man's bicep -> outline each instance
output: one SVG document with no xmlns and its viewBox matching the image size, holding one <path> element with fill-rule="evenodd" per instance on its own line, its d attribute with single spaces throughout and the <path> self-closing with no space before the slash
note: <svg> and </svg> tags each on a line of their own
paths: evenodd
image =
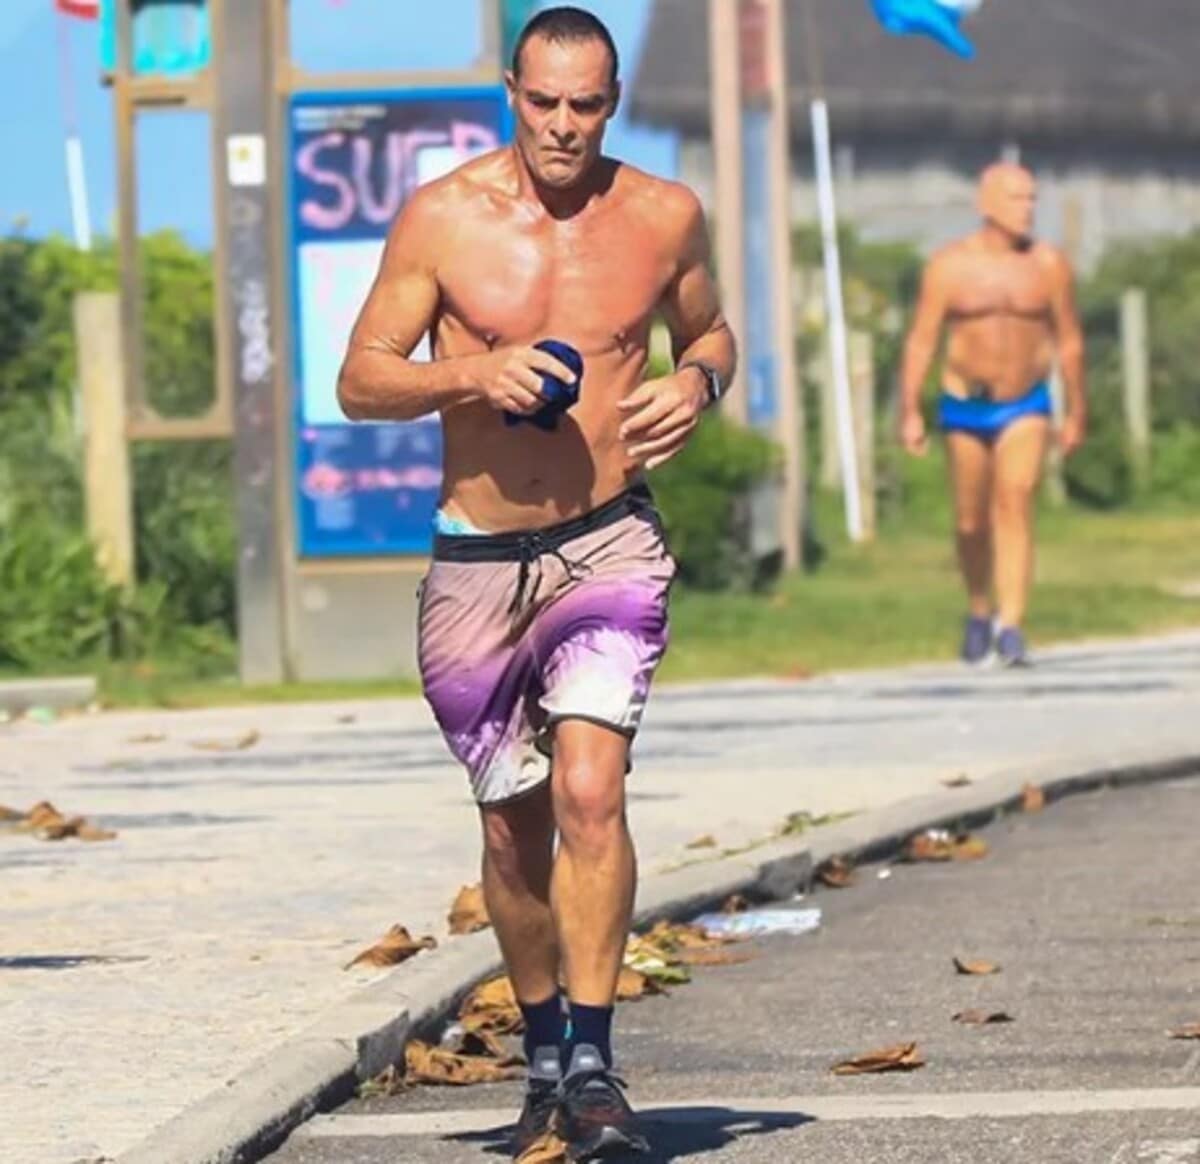
<svg viewBox="0 0 1200 1164">
<path fill-rule="evenodd" d="M 406 211 L 394 226 L 385 246 L 379 269 L 356 322 L 350 340 L 350 350 L 365 348 L 387 351 L 407 357 L 434 322 L 439 301 L 439 290 L 429 237 L 422 237 L 423 215 L 411 215 Z"/>
<path fill-rule="evenodd" d="M 943 263 L 934 258 L 927 266 L 922 277 L 920 290 L 911 328 L 912 335 L 917 339 L 936 344 L 946 314 L 947 304 L 946 284 L 947 276 Z"/>
<path fill-rule="evenodd" d="M 1081 327 L 1078 312 L 1073 273 L 1069 263 L 1064 255 L 1059 254 L 1055 256 L 1053 306 L 1054 312 L 1055 330 L 1060 337 L 1065 333 L 1073 334 L 1079 332 Z"/>
<path fill-rule="evenodd" d="M 702 210 L 697 202 L 691 201 L 688 206 L 685 234 L 680 250 L 676 274 L 667 288 L 661 302 L 662 313 L 670 331 L 675 349 L 680 350 L 723 323 L 718 289 L 710 271 L 710 247 Z"/>
<path fill-rule="evenodd" d="M 675 348 L 679 352 L 722 323 L 721 307 L 715 284 L 706 266 L 701 265 L 680 273 L 662 300 L 661 309 Z"/>
</svg>

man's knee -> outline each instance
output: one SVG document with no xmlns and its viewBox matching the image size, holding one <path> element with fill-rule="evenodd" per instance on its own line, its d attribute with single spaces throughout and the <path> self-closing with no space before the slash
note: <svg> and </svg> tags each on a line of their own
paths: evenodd
<svg viewBox="0 0 1200 1164">
<path fill-rule="evenodd" d="M 1027 520 L 1032 510 L 1036 486 L 1027 482 L 1008 482 L 996 488 L 993 501 L 994 516 L 996 521 L 1008 524 L 1023 522 Z"/>
<path fill-rule="evenodd" d="M 485 809 L 482 814 L 483 849 L 491 871 L 506 881 L 522 878 L 531 862 L 544 857 L 552 842 L 553 826 L 549 811 L 542 794 L 537 794 L 525 800 L 509 805 Z"/>
<path fill-rule="evenodd" d="M 961 540 L 983 540 L 989 535 L 989 523 L 986 514 L 975 511 L 957 513 L 955 521 L 956 536 Z"/>
<path fill-rule="evenodd" d="M 625 827 L 624 771 L 581 758 L 562 763 L 555 774 L 555 803 L 557 822 L 563 845 L 573 848 L 591 848 L 604 846 Z"/>
</svg>

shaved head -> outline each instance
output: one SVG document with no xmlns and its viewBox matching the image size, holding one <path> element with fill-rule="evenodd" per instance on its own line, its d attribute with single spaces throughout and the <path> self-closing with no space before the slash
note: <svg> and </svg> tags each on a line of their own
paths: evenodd
<svg viewBox="0 0 1200 1164">
<path fill-rule="evenodd" d="M 1036 195 L 1036 181 L 1031 171 L 1014 162 L 1001 161 L 989 165 L 982 173 L 979 184 L 978 201 L 979 212 L 988 225 L 1002 232 L 1017 242 L 1028 242 L 1032 236 Z"/>
</svg>

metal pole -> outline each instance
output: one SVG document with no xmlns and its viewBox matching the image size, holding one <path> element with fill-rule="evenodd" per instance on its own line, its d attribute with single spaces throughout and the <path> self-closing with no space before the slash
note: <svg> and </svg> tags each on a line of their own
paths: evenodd
<svg viewBox="0 0 1200 1164">
<path fill-rule="evenodd" d="M 267 0 L 212 0 L 216 94 L 214 114 L 219 145 L 218 219 L 224 238 L 217 283 L 218 311 L 224 314 L 230 337 L 231 381 L 234 392 L 234 465 L 239 530 L 237 572 L 239 660 L 241 680 L 246 683 L 278 682 L 285 677 L 285 641 L 283 633 L 281 543 L 276 494 L 278 416 L 275 405 L 275 317 L 272 288 L 271 196 L 267 176 L 281 168 L 275 142 L 269 140 L 273 99 L 272 42 Z"/>
<path fill-rule="evenodd" d="M 812 101 L 811 112 L 819 209 L 825 268 L 827 317 L 835 399 L 838 412 L 838 438 L 847 529 L 852 541 L 859 542 L 864 538 L 854 434 L 853 411 L 849 370 L 848 344 L 833 181 L 827 105 L 822 98 Z"/>
<path fill-rule="evenodd" d="M 767 64 L 772 106 L 769 133 L 768 164 L 771 246 L 773 252 L 771 302 L 774 345 L 777 354 L 778 438 L 785 452 L 784 491 L 781 507 L 781 540 L 785 566 L 793 569 L 801 565 L 805 519 L 806 481 L 806 453 L 804 407 L 797 385 L 793 301 L 793 267 L 790 202 L 791 180 L 790 117 L 786 48 L 786 20 L 782 0 L 765 0 Z"/>
<path fill-rule="evenodd" d="M 715 213 L 717 272 L 722 295 L 723 312 L 734 334 L 743 343 L 745 332 L 745 294 L 740 63 L 737 0 L 708 0 L 712 149 L 715 179 Z M 723 414 L 740 423 L 747 422 L 747 406 L 744 372 L 740 367 L 722 405 Z"/>
<path fill-rule="evenodd" d="M 864 538 L 854 435 L 853 409 L 849 369 L 848 340 L 845 315 L 828 109 L 823 94 L 823 74 L 818 28 L 811 0 L 805 0 L 806 34 L 805 38 L 810 89 L 813 95 L 810 109 L 818 200 L 825 269 L 827 322 L 835 398 L 838 413 L 837 426 L 847 530 L 852 541 L 859 542 Z"/>
</svg>

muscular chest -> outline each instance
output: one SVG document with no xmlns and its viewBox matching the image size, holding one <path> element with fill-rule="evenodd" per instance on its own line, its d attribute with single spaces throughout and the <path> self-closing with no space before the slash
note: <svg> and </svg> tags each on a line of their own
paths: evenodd
<svg viewBox="0 0 1200 1164">
<path fill-rule="evenodd" d="M 950 300 L 950 308 L 953 315 L 966 318 L 998 314 L 1043 317 L 1049 313 L 1051 305 L 1050 281 L 1043 267 L 1031 256 L 1013 256 L 1002 259 L 979 260 L 964 264 L 958 274 Z"/>
<path fill-rule="evenodd" d="M 525 342 L 550 335 L 561 336 L 593 351 L 632 340 L 644 331 L 673 272 L 650 230 L 624 227 L 611 222 L 585 225 L 548 222 L 529 227 L 499 226 L 492 229 L 476 226 L 466 230 L 441 274 L 444 307 L 448 316 L 488 345 Z"/>
</svg>

